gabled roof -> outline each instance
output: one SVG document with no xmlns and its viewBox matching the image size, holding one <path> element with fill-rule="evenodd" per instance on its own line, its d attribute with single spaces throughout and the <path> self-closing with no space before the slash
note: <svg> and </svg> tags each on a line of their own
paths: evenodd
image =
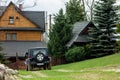
<svg viewBox="0 0 120 80">
<path fill-rule="evenodd" d="M 15 8 L 18 13 L 19 13 L 30 21 L 38 27 L 37 29 L 44 31 L 45 31 L 45 12 L 43 11 L 21 11 L 14 3 L 10 2 L 8 6 L 0 6 L 0 16 L 2 16 L 6 10 L 7 8 L 10 4 L 14 5 Z"/>
<path fill-rule="evenodd" d="M 2 15 L 6 8 L 6 6 L 0 6 L 0 17 Z"/>
<path fill-rule="evenodd" d="M 85 42 L 89 42 L 89 40 L 88 35 L 84 35 L 82 34 L 87 27 L 89 27 L 90 24 L 94 24 L 93 23 L 88 21 L 84 21 L 82 22 L 77 22 L 73 25 L 73 29 L 72 33 L 73 31 L 73 36 L 71 40 L 68 42 L 67 47 L 71 47 L 72 46 L 74 42 L 82 42 L 80 43 Z"/>
<path fill-rule="evenodd" d="M 20 13 L 30 20 L 36 24 L 37 26 L 43 28 L 41 29 L 45 29 L 45 12 L 43 11 L 23 11 Z"/>
<path fill-rule="evenodd" d="M 77 22 L 72 26 L 74 26 L 73 31 L 73 33 L 79 34 L 87 27 L 90 22 L 88 21 L 85 21 L 81 22 Z"/>
<path fill-rule="evenodd" d="M 75 41 L 76 42 L 89 42 L 90 40 L 89 41 L 89 36 L 87 35 L 79 35 Z"/>
</svg>

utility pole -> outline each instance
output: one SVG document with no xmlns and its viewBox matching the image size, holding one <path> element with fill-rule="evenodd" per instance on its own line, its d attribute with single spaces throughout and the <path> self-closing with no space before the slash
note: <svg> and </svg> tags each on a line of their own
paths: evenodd
<svg viewBox="0 0 120 80">
<path fill-rule="evenodd" d="M 47 11 L 45 11 L 45 31 L 46 33 L 48 29 L 48 25 L 47 16 Z"/>
<path fill-rule="evenodd" d="M 52 15 L 50 13 L 49 18 L 49 27 L 51 31 L 51 17 Z"/>
</svg>

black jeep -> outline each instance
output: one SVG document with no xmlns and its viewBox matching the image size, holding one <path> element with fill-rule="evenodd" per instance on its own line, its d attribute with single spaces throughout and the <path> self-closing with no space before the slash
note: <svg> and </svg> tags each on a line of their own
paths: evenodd
<svg viewBox="0 0 120 80">
<path fill-rule="evenodd" d="M 26 59 L 25 63 L 26 65 L 26 70 L 29 71 L 36 67 L 40 67 L 39 68 L 43 67 L 44 70 L 48 69 L 49 71 L 51 68 L 51 64 L 50 66 L 51 58 L 49 56 L 48 49 L 46 48 L 30 48 L 32 49 L 28 49 L 28 51 L 25 55 Z"/>
</svg>

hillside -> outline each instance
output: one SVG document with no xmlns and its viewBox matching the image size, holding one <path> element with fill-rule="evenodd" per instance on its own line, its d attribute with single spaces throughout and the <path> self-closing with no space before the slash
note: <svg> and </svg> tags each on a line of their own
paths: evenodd
<svg viewBox="0 0 120 80">
<path fill-rule="evenodd" d="M 83 61 L 69 64 L 61 65 L 52 67 L 52 70 L 40 70 L 27 72 L 25 71 L 19 71 L 20 73 L 19 78 L 20 76 L 21 80 L 120 80 L 120 54 L 116 54 L 108 56 L 107 56 L 100 58 L 99 58 L 88 60 Z"/>
</svg>

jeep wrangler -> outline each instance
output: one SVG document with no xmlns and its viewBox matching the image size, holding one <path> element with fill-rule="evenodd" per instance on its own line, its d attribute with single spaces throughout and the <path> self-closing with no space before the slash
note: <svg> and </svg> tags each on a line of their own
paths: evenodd
<svg viewBox="0 0 120 80">
<path fill-rule="evenodd" d="M 50 63 L 51 65 L 50 61 L 51 63 L 51 58 L 49 56 L 48 49 L 46 48 L 30 48 L 32 49 L 28 49 L 28 53 L 27 51 L 25 55 L 26 59 L 25 64 L 26 65 L 26 69 L 27 71 L 31 71 L 32 69 L 36 67 L 41 68 L 42 66 L 44 70 L 49 69 L 47 70 L 51 70 L 51 66 Z"/>
</svg>

